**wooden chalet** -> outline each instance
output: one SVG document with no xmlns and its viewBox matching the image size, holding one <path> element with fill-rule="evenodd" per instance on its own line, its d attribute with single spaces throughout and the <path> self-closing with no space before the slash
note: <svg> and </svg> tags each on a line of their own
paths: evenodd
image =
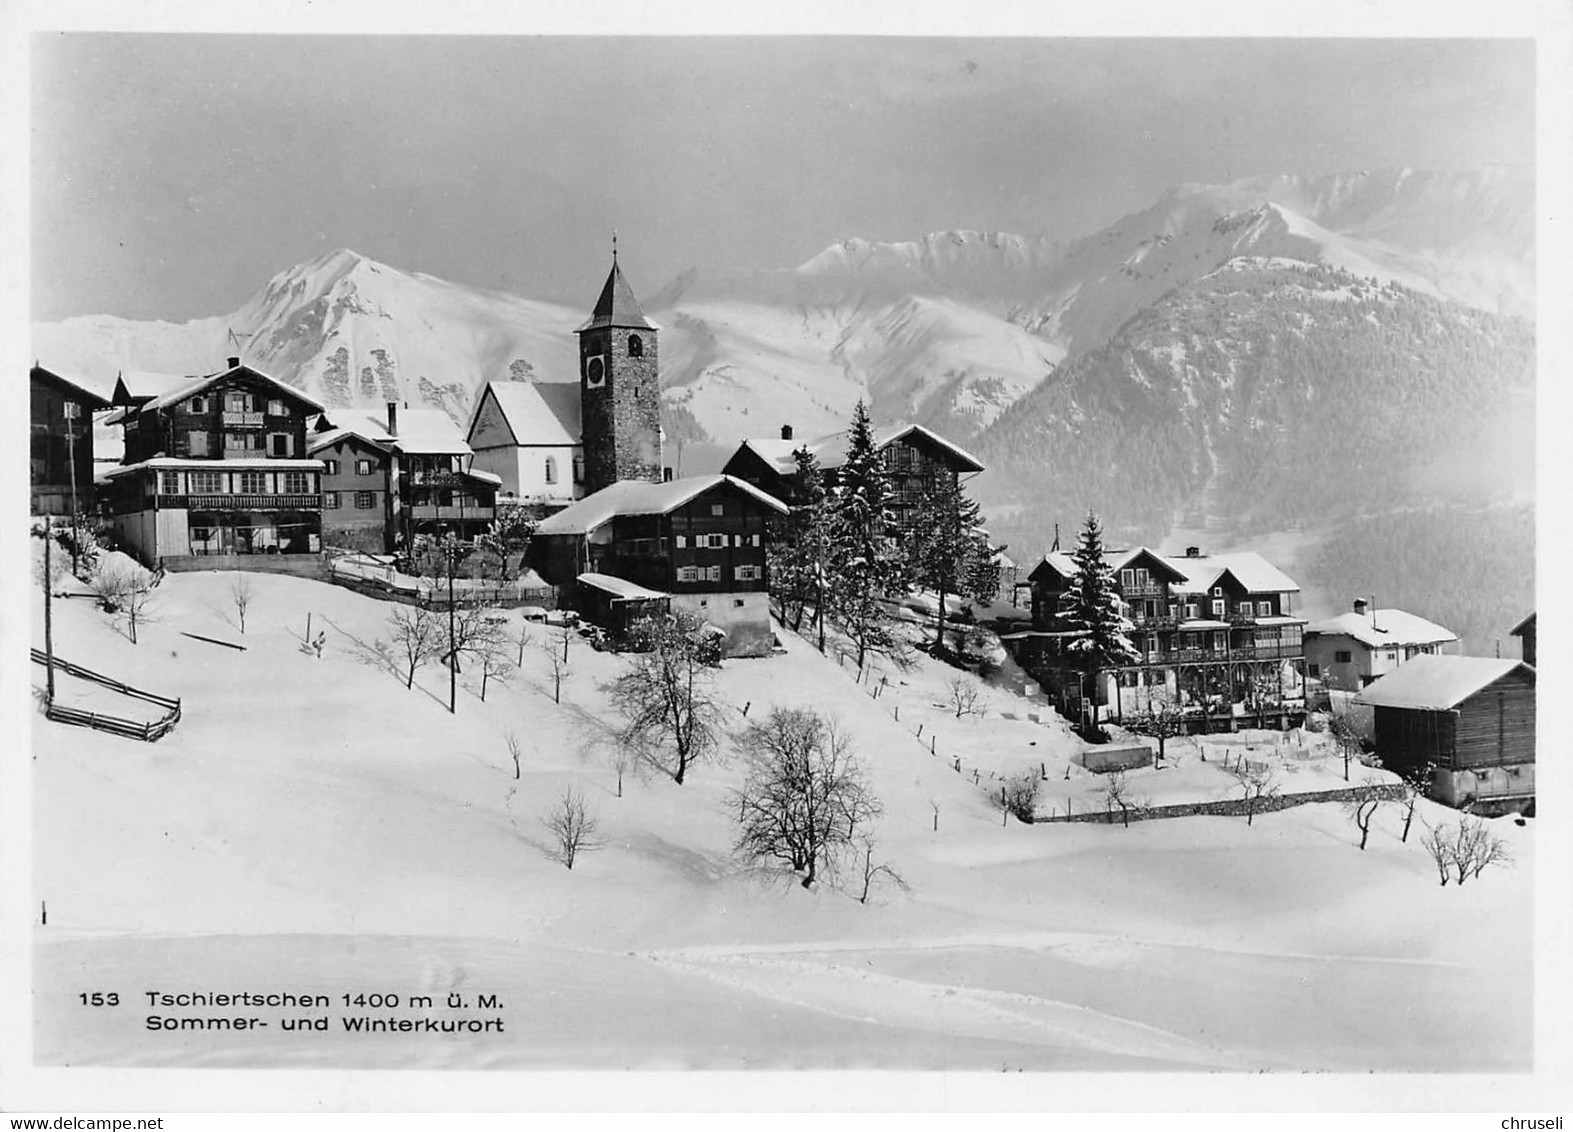
<svg viewBox="0 0 1573 1132">
<path fill-rule="evenodd" d="M 1293 614 L 1292 602 L 1299 585 L 1253 552 L 1206 555 L 1193 546 L 1182 556 L 1166 556 L 1145 547 L 1106 554 L 1127 624 L 1127 636 L 1140 659 L 1108 670 L 1086 686 L 1065 646 L 1077 633 L 1066 624 L 1068 593 L 1077 568 L 1068 553 L 1050 551 L 1029 575 L 1033 629 L 1001 637 L 1017 661 L 1059 700 L 1063 712 L 1075 718 L 1087 710 L 1083 697 L 1096 696 L 1115 721 L 1163 702 L 1180 707 L 1192 730 L 1231 730 L 1240 725 L 1289 726 L 1303 718 L 1305 707 L 1303 619 Z"/>
<path fill-rule="evenodd" d="M 1535 666 L 1537 661 L 1536 622 L 1536 614 L 1532 611 L 1529 615 L 1512 628 L 1511 635 L 1516 636 L 1520 639 L 1521 659 L 1528 665 Z"/>
<path fill-rule="evenodd" d="M 160 381 L 161 393 L 131 386 L 123 374 L 114 393 L 124 437 L 123 465 L 103 474 L 108 484 L 108 506 L 120 543 L 150 564 L 236 568 L 235 558 L 255 554 L 313 554 L 320 550 L 321 518 L 320 461 L 307 457 L 307 419 L 323 409 L 314 399 L 232 358 L 224 371 L 179 382 Z"/>
<path fill-rule="evenodd" d="M 30 369 L 30 509 L 33 514 L 70 515 L 94 510 L 94 444 L 92 412 L 109 408 L 110 402 L 98 394 L 37 364 Z"/>
<path fill-rule="evenodd" d="M 905 526 L 923 494 L 947 477 L 951 483 L 983 470 L 983 465 L 969 453 L 921 424 L 897 424 L 874 429 L 873 439 L 893 488 L 892 511 L 897 527 Z M 806 441 L 795 441 L 791 427 L 785 426 L 779 438 L 745 439 L 723 468 L 723 473 L 739 478 L 780 499 L 792 501 L 797 495 L 797 465 L 795 452 L 805 448 L 814 454 L 829 486 L 833 486 L 846 457 L 848 434 L 846 430 Z"/>
<path fill-rule="evenodd" d="M 1498 813 L 1515 808 L 1532 813 L 1534 798 L 1536 669 L 1519 660 L 1460 656 L 1419 656 L 1365 688 L 1357 700 L 1373 708 L 1376 752 L 1386 769 L 1407 773 L 1432 765 L 1432 795 L 1447 804 Z"/>
<path fill-rule="evenodd" d="M 572 607 L 588 614 L 586 599 L 574 592 L 581 574 L 608 575 L 670 596 L 673 607 L 685 608 L 724 632 L 724 655 L 767 655 L 771 646 L 766 566 L 766 521 L 787 511 L 780 501 L 745 482 L 726 475 L 714 474 L 656 483 L 629 480 L 616 482 L 542 521 L 531 541 L 530 562 L 549 583 L 569 588 Z"/>
</svg>

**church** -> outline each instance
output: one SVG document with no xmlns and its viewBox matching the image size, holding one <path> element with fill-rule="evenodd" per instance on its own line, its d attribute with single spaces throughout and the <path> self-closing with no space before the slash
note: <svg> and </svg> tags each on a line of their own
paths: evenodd
<svg viewBox="0 0 1573 1132">
<path fill-rule="evenodd" d="M 659 417 L 658 328 L 645 315 L 619 267 L 614 248 L 612 268 L 589 319 L 578 328 L 578 436 L 561 386 L 538 385 L 521 395 L 496 382 L 484 390 L 470 424 L 471 444 L 518 498 L 560 504 L 567 496 L 576 500 L 539 523 L 531 543 L 530 563 L 548 583 L 561 587 L 565 604 L 584 611 L 596 595 L 581 591 L 618 578 L 640 591 L 642 601 L 666 596 L 671 606 L 688 610 L 720 631 L 723 656 L 763 656 L 771 651 L 765 524 L 788 511 L 785 504 L 756 486 L 722 473 L 674 480 L 663 463 Z M 560 482 L 568 468 L 579 483 Z"/>
</svg>

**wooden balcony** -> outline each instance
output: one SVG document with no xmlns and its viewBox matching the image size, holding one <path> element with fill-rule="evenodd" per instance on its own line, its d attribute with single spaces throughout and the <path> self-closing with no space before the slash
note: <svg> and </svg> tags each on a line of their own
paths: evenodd
<svg viewBox="0 0 1573 1132">
<path fill-rule="evenodd" d="M 231 411 L 226 410 L 221 413 L 221 421 L 224 426 L 231 427 L 262 428 L 264 423 L 264 414 L 260 412 Z"/>
<path fill-rule="evenodd" d="M 238 510 L 321 510 L 321 495 L 316 493 L 296 494 L 224 494 L 157 495 L 154 504 L 159 508 L 182 508 L 194 510 L 231 511 Z"/>
<path fill-rule="evenodd" d="M 491 507 L 467 507 L 432 505 L 425 505 L 414 505 L 409 508 L 411 518 L 418 521 L 427 520 L 442 520 L 491 521 L 495 510 Z"/>
</svg>

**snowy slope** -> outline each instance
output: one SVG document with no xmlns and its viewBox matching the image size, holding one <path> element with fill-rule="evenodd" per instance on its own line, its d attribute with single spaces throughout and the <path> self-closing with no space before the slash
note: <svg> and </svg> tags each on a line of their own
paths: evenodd
<svg viewBox="0 0 1573 1132">
<path fill-rule="evenodd" d="M 1529 1065 L 1532 838 L 1507 820 L 1494 823 L 1519 860 L 1462 889 L 1437 887 L 1427 858 L 1384 815 L 1365 854 L 1336 808 L 1310 805 L 1257 820 L 1201 819 L 1119 826 L 1004 824 L 969 774 L 1047 764 L 1054 785 L 1075 748 L 1062 723 L 1031 723 L 1018 696 L 990 688 L 985 716 L 956 719 L 935 708 L 951 670 L 927 662 L 890 676 L 877 701 L 842 665 L 789 635 L 784 656 L 726 664 L 717 684 L 736 721 L 776 703 L 811 704 L 844 720 L 885 810 L 873 833 L 911 890 L 880 886 L 865 906 L 843 891 L 759 878 L 730 854 L 736 762 L 700 765 L 682 788 L 657 774 L 627 781 L 622 798 L 596 744 L 611 718 L 602 685 L 623 662 L 575 643 L 561 707 L 552 703 L 545 655 L 532 641 L 521 669 L 480 702 L 467 675 L 455 716 L 446 712 L 446 673 L 428 666 L 409 692 L 376 652 L 390 607 L 348 591 L 301 579 L 258 574 L 244 637 L 236 630 L 226 574 L 169 574 L 135 647 L 84 600 L 56 603 L 59 653 L 184 700 L 181 726 L 152 747 L 34 720 L 35 894 L 50 913 L 35 935 L 38 1064 L 637 1068 L 1216 1069 L 1519 1069 Z M 136 1005 L 83 1020 L 75 995 L 109 985 L 125 991 L 215 989 L 328 993 L 329 1011 L 242 1010 L 276 1023 L 254 1033 L 147 1033 L 144 1016 L 216 1013 Z M 379 1011 L 339 1005 L 341 993 L 431 994 L 436 1007 L 379 1012 L 385 1017 L 503 1018 L 502 1034 L 353 1037 L 341 1019 Z M 565 784 L 583 787 L 605 843 L 569 871 L 548 857 L 538 816 Z M 502 739 L 511 728 L 524 739 L 523 775 L 516 782 Z M 326 1032 L 282 1032 L 281 1015 L 329 1018 Z M 320 659 L 300 650 L 307 614 L 328 639 Z M 184 630 L 247 645 L 243 653 L 187 638 Z"/>
</svg>

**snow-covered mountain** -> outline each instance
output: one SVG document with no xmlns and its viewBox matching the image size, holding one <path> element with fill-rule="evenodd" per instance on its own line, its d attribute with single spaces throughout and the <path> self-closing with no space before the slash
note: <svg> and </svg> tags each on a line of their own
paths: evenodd
<svg viewBox="0 0 1573 1132">
<path fill-rule="evenodd" d="M 842 428 L 857 398 L 868 399 L 878 420 L 912 419 L 968 442 L 1067 363 L 1109 341 L 1129 320 L 1173 291 L 1242 256 L 1322 264 L 1496 313 L 1532 314 L 1534 301 L 1534 233 L 1531 179 L 1509 171 L 1437 174 L 1399 170 L 1312 179 L 1270 175 L 1219 185 L 1177 185 L 1146 209 L 1070 245 L 1003 233 L 949 231 L 895 244 L 846 239 L 791 269 L 708 277 L 689 271 L 658 290 L 643 279 L 645 308 L 664 328 L 660 347 L 669 434 L 680 440 L 731 442 L 793 424 L 801 436 Z M 107 386 L 118 369 L 206 373 L 235 351 L 228 332 L 238 335 L 248 361 L 333 405 L 370 405 L 392 398 L 439 406 L 462 418 L 483 381 L 511 376 L 572 381 L 576 366 L 573 334 L 600 279 L 588 278 L 585 308 L 479 291 L 339 251 L 279 274 L 236 312 L 180 324 L 87 316 L 35 327 L 35 355 L 52 366 Z"/>
<path fill-rule="evenodd" d="M 247 361 L 332 406 L 375 405 L 390 399 L 436 406 L 462 418 L 481 384 L 492 378 L 574 379 L 577 365 L 573 331 L 584 315 L 567 307 L 468 288 L 419 273 L 408 273 L 341 249 L 277 274 L 237 312 L 183 323 L 140 322 L 108 316 L 81 317 L 34 326 L 35 352 L 63 369 L 107 389 L 121 369 L 177 373 L 213 372 L 237 349 L 229 336 L 232 330 Z"/>
</svg>

